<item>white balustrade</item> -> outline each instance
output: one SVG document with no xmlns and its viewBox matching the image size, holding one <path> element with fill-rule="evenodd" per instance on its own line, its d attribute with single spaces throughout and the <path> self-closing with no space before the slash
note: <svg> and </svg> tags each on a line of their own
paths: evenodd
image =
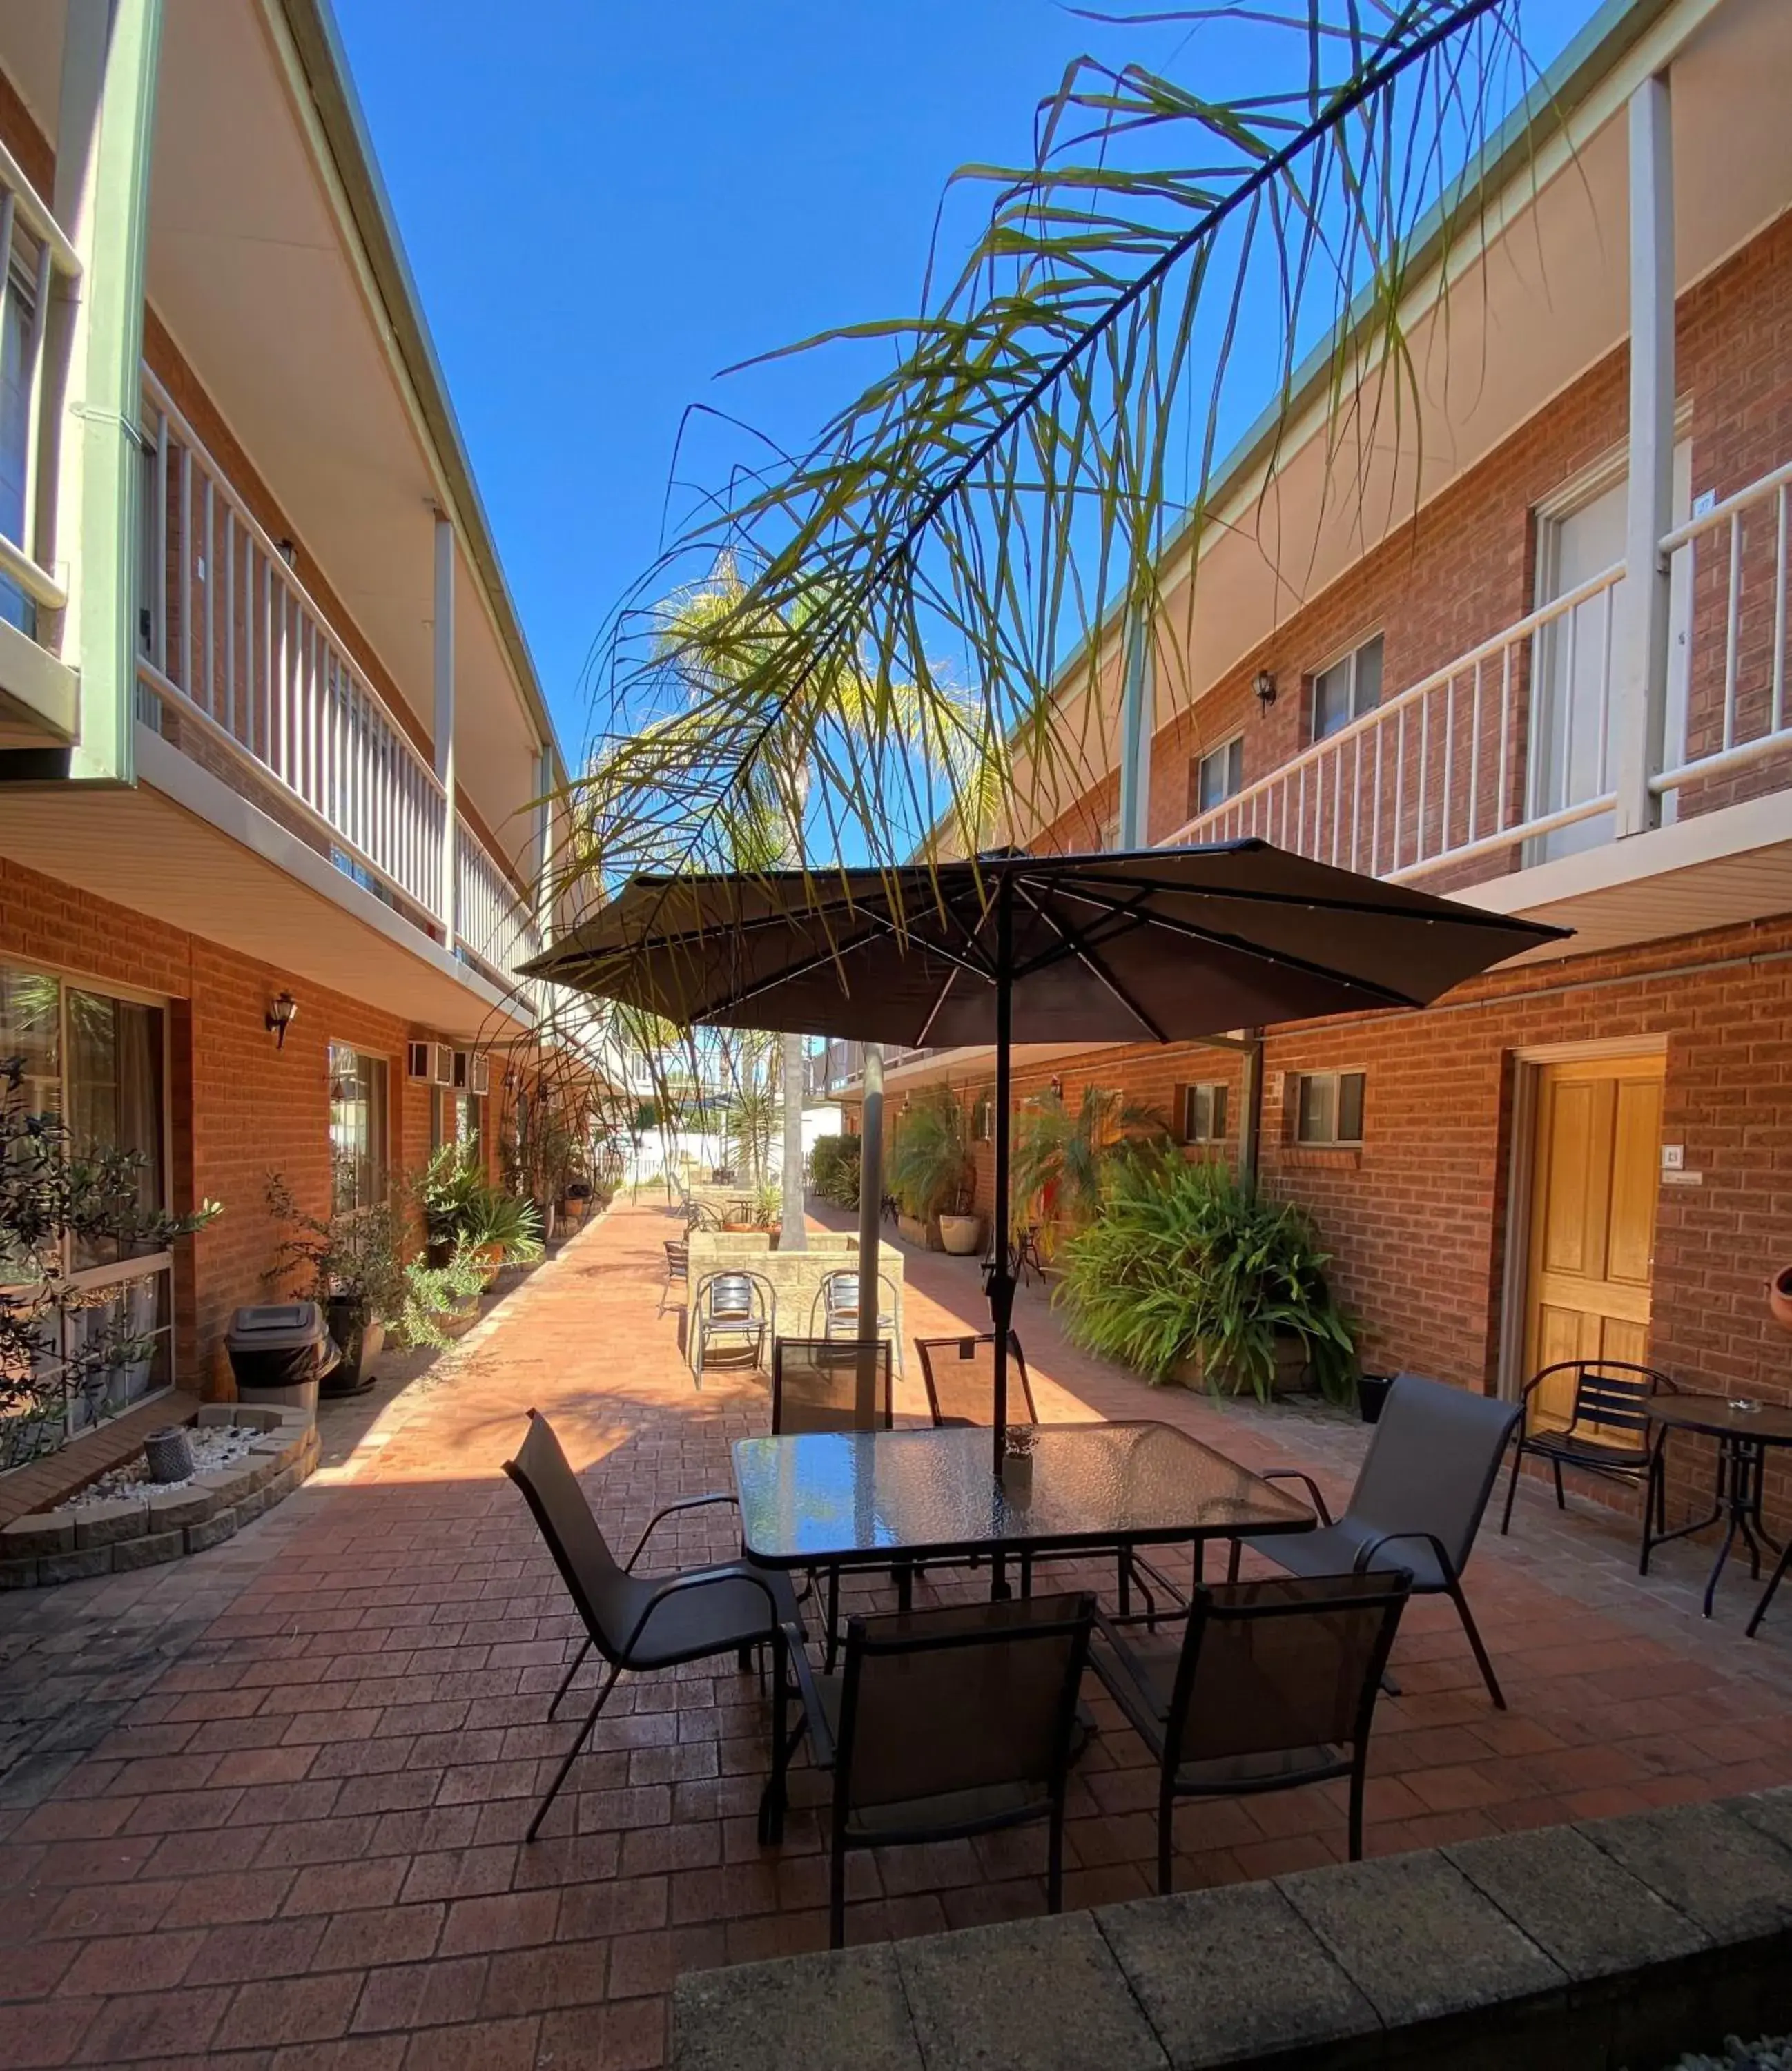
<svg viewBox="0 0 1792 2071">
<path fill-rule="evenodd" d="M 517 985 L 516 968 L 540 951 L 543 945 L 540 928 L 507 875 L 462 820 L 457 827 L 456 847 L 459 946 L 472 958 L 496 975 L 506 988 Z"/>
<path fill-rule="evenodd" d="M 13 584 L 37 608 L 60 611 L 68 603 L 66 587 L 40 560 L 40 535 L 45 532 L 39 506 L 39 480 L 46 417 L 59 406 L 45 383 L 47 319 L 55 274 L 72 281 L 83 271 L 78 253 L 10 153 L 0 145 L 0 386 L 23 400 L 23 445 L 4 454 L 8 486 L 0 489 L 0 577 Z"/>
</svg>

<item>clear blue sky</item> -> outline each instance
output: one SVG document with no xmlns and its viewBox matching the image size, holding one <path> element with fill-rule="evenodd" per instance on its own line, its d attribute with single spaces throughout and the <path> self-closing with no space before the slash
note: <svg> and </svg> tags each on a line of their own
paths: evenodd
<svg viewBox="0 0 1792 2071">
<path fill-rule="evenodd" d="M 334 0 L 354 76 L 511 581 L 568 757 L 578 756 L 586 718 L 580 672 L 605 613 L 655 554 L 679 416 L 693 400 L 730 408 L 775 436 L 799 441 L 859 385 L 852 364 L 822 355 L 718 383 L 727 365 L 835 323 L 905 313 L 916 305 L 939 193 L 959 163 L 1028 157 L 1034 109 L 1080 51 L 1117 51 L 1116 33 L 1041 0 L 531 0 L 494 11 L 488 0 Z M 1220 98 L 1245 89 L 1236 31 L 1128 31 L 1123 46 Z M 1545 58 L 1589 10 L 1585 0 L 1528 0 L 1527 39 Z"/>
</svg>

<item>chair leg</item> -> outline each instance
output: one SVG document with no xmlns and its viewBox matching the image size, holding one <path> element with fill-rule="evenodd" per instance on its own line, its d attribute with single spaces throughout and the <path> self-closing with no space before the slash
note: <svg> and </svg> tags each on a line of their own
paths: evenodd
<svg viewBox="0 0 1792 2071">
<path fill-rule="evenodd" d="M 1062 1911 L 1063 1885 L 1063 1831 L 1064 1812 L 1064 1802 L 1061 1794 L 1052 1805 L 1050 1818 L 1048 1843 L 1048 1912 L 1056 1915 Z"/>
<path fill-rule="evenodd" d="M 1752 1639 L 1755 1637 L 1777 1591 L 1792 1563 L 1792 1540 L 1789 1540 L 1786 1548 L 1782 1553 L 1766 1587 L 1745 1627 L 1745 1636 Z"/>
<path fill-rule="evenodd" d="M 1457 1609 L 1472 1651 L 1495 1707 L 1503 1710 L 1507 1707 L 1490 1659 L 1474 1622 L 1458 1581 L 1451 1580 L 1447 1589 Z"/>
<path fill-rule="evenodd" d="M 1241 1561 L 1242 1545 L 1240 1540 L 1235 1538 L 1231 1540 L 1226 1578 L 1228 1583 L 1236 1582 L 1239 1578 Z"/>
<path fill-rule="evenodd" d="M 1172 1889 L 1173 1828 L 1174 1794 L 1167 1784 L 1160 1789 L 1158 1817 L 1158 1889 L 1159 1896 L 1170 1896 Z"/>
<path fill-rule="evenodd" d="M 773 1687 L 772 1706 L 772 1770 L 762 1795 L 758 1823 L 758 1839 L 762 1847 L 777 1846 L 782 1839 L 785 1790 L 785 1774 L 789 1756 L 787 1733 L 787 1679 L 785 1657 L 785 1643 L 781 1628 L 774 1625 L 772 1638 Z"/>
<path fill-rule="evenodd" d="M 526 1832 L 526 1839 L 531 1842 L 536 1838 L 542 1822 L 556 1797 L 621 1671 L 620 1665 L 613 1667 L 586 1719 L 572 1742 L 548 1790 L 536 1809 Z"/>
<path fill-rule="evenodd" d="M 1364 1787 L 1366 1761 L 1360 1754 L 1351 1772 L 1348 1814 L 1348 1860 L 1355 1862 L 1362 1860 Z"/>
<path fill-rule="evenodd" d="M 838 1631 L 840 1569 L 835 1565 L 828 1571 L 826 1616 L 826 1637 L 825 1672 L 830 1675 L 834 1671 L 838 1653 Z"/>
<path fill-rule="evenodd" d="M 588 1634 L 569 1667 L 564 1678 L 548 1708 L 547 1719 L 552 1721 L 560 1705 L 567 1694 L 580 1667 L 591 1648 L 592 1642 Z"/>
<path fill-rule="evenodd" d="M 1559 1459 L 1552 1462 L 1556 1496 L 1558 1510 L 1565 1511 L 1565 1497 L 1563 1482 L 1561 1463 Z"/>
<path fill-rule="evenodd" d="M 845 1851 L 843 1837 L 837 1826 L 832 1837 L 830 1866 L 830 1947 L 837 1950 L 844 1946 Z"/>
<path fill-rule="evenodd" d="M 1525 1447 L 1521 1436 L 1516 1443 L 1500 1528 L 1501 1535 L 1506 1536 L 1508 1533 Z"/>
</svg>

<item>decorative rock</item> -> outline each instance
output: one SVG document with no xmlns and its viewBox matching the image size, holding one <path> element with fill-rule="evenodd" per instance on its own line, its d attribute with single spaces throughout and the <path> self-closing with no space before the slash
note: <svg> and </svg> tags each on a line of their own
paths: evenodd
<svg viewBox="0 0 1792 2071">
<path fill-rule="evenodd" d="M 1270 1883 L 1199 1891 L 1102 1909 L 1094 1917 L 1176 2071 L 1183 2071 L 1341 2042 L 1380 2032 L 1376 2012 L 1282 1894 Z"/>
<path fill-rule="evenodd" d="M 44 1557 L 36 1563 L 39 1583 L 47 1585 L 90 1578 L 111 1572 L 113 1548 L 109 1544 Z"/>
<path fill-rule="evenodd" d="M 1792 1855 L 1759 1826 L 1739 1819 L 1720 1804 L 1684 1805 L 1585 1823 L 1578 1831 L 1716 1938 L 1725 1940 L 1782 1930 L 1792 1919 Z"/>
<path fill-rule="evenodd" d="M 185 1551 L 185 1533 L 178 1528 L 158 1532 L 148 1532 L 133 1539 L 117 1542 L 111 1549 L 114 1572 L 131 1571 L 178 1558 Z"/>
<path fill-rule="evenodd" d="M 1708 1935 L 1646 1884 L 1629 1874 L 1573 1827 L 1560 1827 L 1523 1831 L 1450 1846 L 1441 1852 L 1575 1982 L 1621 1973 L 1692 1953 L 1709 1945 Z"/>
<path fill-rule="evenodd" d="M 202 1552 L 234 1536 L 238 1526 L 237 1512 L 232 1506 L 219 1508 L 204 1521 L 188 1526 L 185 1532 L 186 1550 L 189 1553 Z"/>
<path fill-rule="evenodd" d="M 1318 1935 L 1388 2025 L 1417 2023 L 1564 1986 L 1564 1971 L 1441 1855 L 1426 1852 L 1292 1874 L 1276 1880 L 1279 1889 Z"/>
<path fill-rule="evenodd" d="M 0 1555 L 9 1560 L 73 1551 L 76 1544 L 74 1518 L 69 1514 L 37 1513 L 18 1518 L 0 1530 Z"/>
<path fill-rule="evenodd" d="M 179 1528 L 204 1521 L 217 1506 L 214 1495 L 188 1488 L 150 1496 L 148 1503 L 148 1530 L 152 1533 Z"/>
<path fill-rule="evenodd" d="M 857 2071 L 921 2071 L 922 2058 L 913 2033 L 892 1946 L 883 1945 L 834 1954 L 687 1973 L 675 1981 L 673 2007 L 674 2048 L 679 2071 L 830 2071 L 849 2064 Z"/>
<path fill-rule="evenodd" d="M 1162 2071 L 1167 2060 L 1092 1916 L 1073 1913 L 927 1937 L 894 1944 L 896 1963 L 927 2071 Z"/>
<path fill-rule="evenodd" d="M 114 1542 L 141 1536 L 147 1527 L 147 1507 L 142 1500 L 125 1499 L 91 1504 L 74 1511 L 76 1548 L 108 1546 Z"/>
</svg>

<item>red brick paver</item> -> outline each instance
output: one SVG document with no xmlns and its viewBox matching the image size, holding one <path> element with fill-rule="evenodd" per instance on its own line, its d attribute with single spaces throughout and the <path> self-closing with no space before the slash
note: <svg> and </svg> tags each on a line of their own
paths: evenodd
<svg viewBox="0 0 1792 2071">
<path fill-rule="evenodd" d="M 341 1463 L 230 1548 L 169 1569 L 141 1601 L 66 1592 L 71 1624 L 191 1601 L 208 1615 L 45 1799 L 0 1810 L 0 2058 L 9 2067 L 143 2062 L 375 2071 L 544 2065 L 651 2071 L 666 2052 L 666 1994 L 678 1971 L 822 1945 L 826 1864 L 808 1777 L 779 1851 L 758 1847 L 753 1815 L 767 1759 L 762 1693 L 729 1663 L 621 1687 L 540 1842 L 521 1837 L 569 1729 L 543 1720 L 577 1626 L 516 1494 L 498 1472 L 531 1403 L 551 1412 L 609 1532 L 624 1545 L 669 1496 L 727 1485 L 729 1441 L 764 1425 L 765 1390 L 753 1376 L 712 1372 L 696 1392 L 678 1355 L 678 1316 L 654 1317 L 666 1216 L 644 1206 L 614 1211 L 515 1294 L 445 1373 L 343 1417 L 326 1450 Z M 1511 1540 L 1484 1540 L 1469 1580 L 1511 1708 L 1491 1711 L 1447 1603 L 1414 1606 L 1395 1657 L 1402 1694 L 1380 1708 L 1368 1811 L 1372 1853 L 1792 1781 L 1792 1614 L 1751 1647 L 1740 1635 L 1746 1592 L 1728 1588 L 1708 1629 L 1691 1611 L 1703 1550 L 1675 1549 L 1664 1579 L 1636 1583 L 1626 1521 L 1581 1502 L 1566 1522 L 1528 1490 Z M 1035 1290 L 1020 1318 L 1043 1416 L 1161 1415 L 1254 1464 L 1305 1465 L 1342 1495 L 1362 1443 L 1353 1425 L 1151 1390 L 1068 1349 Z M 1040 1910 L 1043 1843 L 1031 1834 L 854 1860 L 852 1938 L 912 1934 Z M 1138 1741 L 1101 1700 L 1101 1731 L 1078 1770 L 1068 1828 L 1067 1902 L 1081 1906 L 1144 1894 L 1154 1851 L 1152 1778 Z M 1257 1876 L 1337 1859 L 1344 1835 L 1338 1788 L 1187 1810 L 1177 1830 L 1180 1884 Z M 910 1259 L 909 1335 L 976 1324 L 978 1297 L 970 1262 Z M 654 1565 L 683 1565 L 736 1550 L 729 1513 L 716 1510 L 666 1528 Z"/>
</svg>

